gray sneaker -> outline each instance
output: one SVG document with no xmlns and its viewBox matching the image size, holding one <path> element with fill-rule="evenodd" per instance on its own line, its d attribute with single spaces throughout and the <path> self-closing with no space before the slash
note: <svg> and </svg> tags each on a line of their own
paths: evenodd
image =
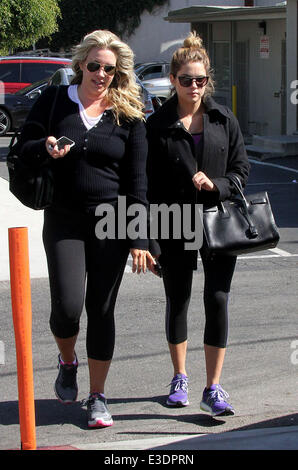
<svg viewBox="0 0 298 470">
<path fill-rule="evenodd" d="M 57 397 L 60 402 L 66 404 L 72 403 L 76 401 L 78 393 L 78 389 L 76 377 L 77 373 L 78 363 L 77 358 L 75 364 L 63 363 L 59 353 L 58 360 L 58 366 L 59 372 L 54 386 L 54 390 Z"/>
<path fill-rule="evenodd" d="M 99 393 L 95 392 L 90 394 L 86 402 L 87 403 L 87 407 L 88 427 L 93 428 L 98 428 L 111 426 L 113 425 L 113 421 L 112 417 L 107 408 L 107 401 L 104 394 Z"/>
</svg>

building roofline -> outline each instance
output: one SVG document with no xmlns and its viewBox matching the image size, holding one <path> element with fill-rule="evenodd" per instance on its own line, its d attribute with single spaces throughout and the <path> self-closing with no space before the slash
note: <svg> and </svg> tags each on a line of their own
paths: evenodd
<svg viewBox="0 0 298 470">
<path fill-rule="evenodd" d="M 216 21 L 243 20 L 253 20 L 282 19 L 286 19 L 286 3 L 283 2 L 275 6 L 236 7 L 226 6 L 196 6 L 175 10 L 169 11 L 168 16 L 164 18 L 167 21 L 174 23 L 212 22 Z"/>
</svg>

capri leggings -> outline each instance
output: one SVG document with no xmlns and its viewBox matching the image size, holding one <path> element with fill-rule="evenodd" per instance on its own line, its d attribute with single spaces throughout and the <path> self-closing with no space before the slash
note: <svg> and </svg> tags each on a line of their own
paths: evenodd
<svg viewBox="0 0 298 470">
<path fill-rule="evenodd" d="M 115 340 L 114 308 L 119 288 L 125 267 L 128 254 L 128 248 L 126 240 L 101 240 L 96 237 L 95 230 L 95 217 L 92 215 L 68 212 L 59 212 L 53 209 L 45 209 L 44 217 L 43 240 L 47 257 L 51 297 L 51 308 L 50 325 L 52 333 L 59 338 L 68 338 L 74 336 L 78 333 L 81 314 L 85 303 L 87 318 L 87 333 L 86 338 L 87 354 L 89 358 L 100 360 L 110 360 L 113 355 Z"/>
<path fill-rule="evenodd" d="M 230 256 L 208 255 L 206 251 L 202 248 L 201 255 L 205 275 L 204 290 L 205 323 L 204 338 L 204 344 L 223 348 L 226 347 L 228 334 L 228 297 L 236 262 L 236 256 Z M 187 315 L 191 294 L 193 275 L 193 270 L 185 267 L 172 268 L 163 267 L 163 279 L 166 296 L 166 334 L 168 342 L 172 344 L 177 344 L 187 340 Z"/>
</svg>

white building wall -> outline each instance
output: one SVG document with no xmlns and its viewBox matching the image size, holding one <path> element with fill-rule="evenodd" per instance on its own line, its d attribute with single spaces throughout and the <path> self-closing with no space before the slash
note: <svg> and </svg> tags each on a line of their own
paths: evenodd
<svg viewBox="0 0 298 470">
<path fill-rule="evenodd" d="M 223 6 L 243 6 L 245 1 L 225 0 L 215 0 L 211 2 L 204 0 L 170 0 L 164 7 L 158 7 L 150 14 L 147 12 L 143 13 L 140 25 L 132 36 L 124 39 L 131 47 L 135 54 L 135 62 L 141 62 L 161 60 L 169 61 L 174 51 L 179 47 L 190 30 L 190 23 L 170 23 L 164 20 L 169 11 L 183 8 L 187 8 L 194 5 Z"/>
<path fill-rule="evenodd" d="M 262 34 L 257 21 L 244 21 L 237 25 L 237 40 L 242 41 L 249 41 L 249 112 L 250 130 L 252 134 L 266 135 L 277 134 L 281 134 L 281 99 L 278 95 L 281 88 L 281 52 L 282 40 L 285 40 L 286 25 L 284 20 L 271 20 L 267 22 L 267 35 L 269 38 L 269 58 L 260 58 L 260 38 Z"/>
</svg>

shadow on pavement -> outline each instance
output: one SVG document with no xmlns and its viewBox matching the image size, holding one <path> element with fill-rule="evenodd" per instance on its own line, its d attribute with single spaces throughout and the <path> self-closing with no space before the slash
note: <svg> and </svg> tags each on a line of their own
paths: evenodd
<svg viewBox="0 0 298 470">
<path fill-rule="evenodd" d="M 71 405 L 63 405 L 56 399 L 44 399 L 40 400 L 35 400 L 36 426 L 47 426 L 67 424 L 71 424 L 83 430 L 88 429 L 86 422 L 86 408 L 81 400 Z M 173 421 L 196 424 L 208 428 L 222 425 L 226 422 L 220 418 L 215 419 L 206 414 L 197 413 L 193 414 L 174 415 L 170 413 L 137 413 L 121 414 L 113 413 L 113 417 L 114 421 L 131 422 L 139 420 Z M 18 401 L 9 401 L 0 403 L 0 425 L 7 426 L 14 425 L 19 423 L 19 414 Z M 138 402 L 155 402 L 160 404 L 166 410 L 171 408 L 163 404 L 166 396 L 159 396 L 157 397 L 151 397 L 122 399 L 109 399 L 109 404 L 129 403 Z M 124 434 L 129 434 L 126 430 Z M 146 435 L 146 432 L 141 433 Z M 185 435 L 185 432 L 181 433 Z"/>
</svg>

